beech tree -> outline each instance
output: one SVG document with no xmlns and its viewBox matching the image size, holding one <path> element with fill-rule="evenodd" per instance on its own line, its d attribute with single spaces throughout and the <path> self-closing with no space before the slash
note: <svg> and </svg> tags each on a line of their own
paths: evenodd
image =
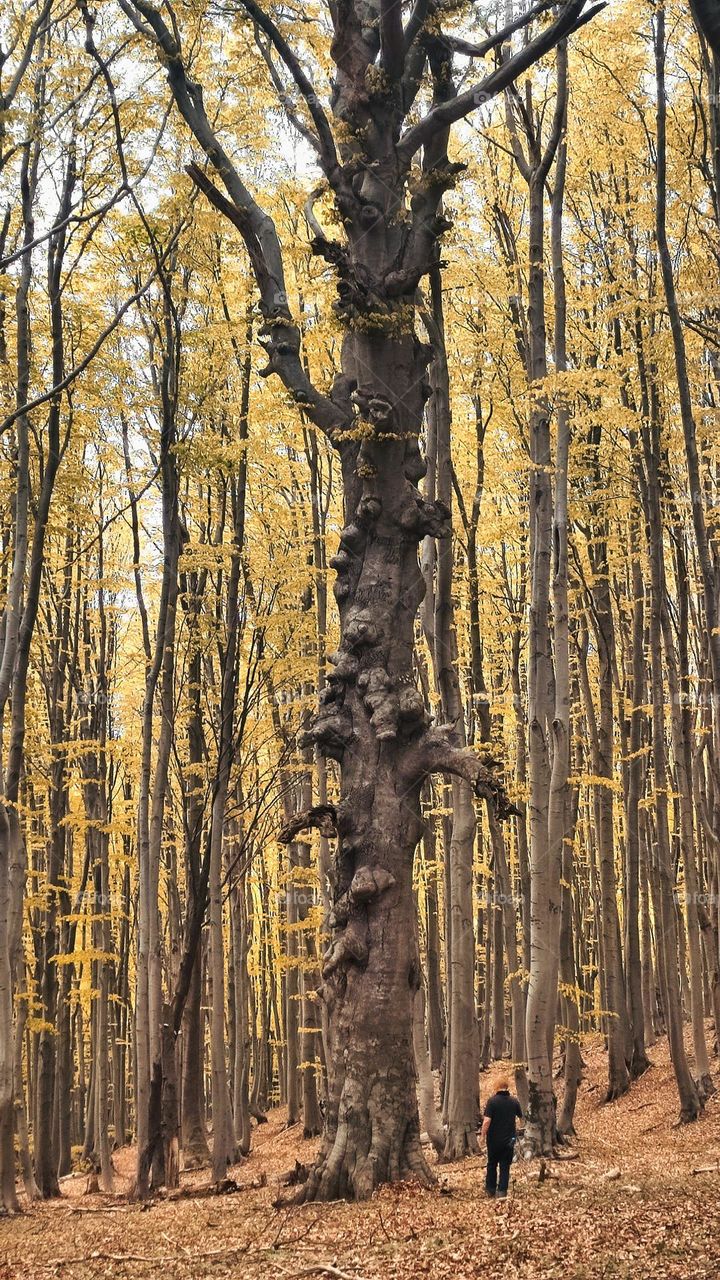
<svg viewBox="0 0 720 1280">
<path fill-rule="evenodd" d="M 287 304 L 282 248 L 273 220 L 248 188 L 247 180 L 213 128 L 202 88 L 192 78 L 177 25 L 144 0 L 119 0 L 140 34 L 152 40 L 166 69 L 174 101 L 209 163 L 188 168 L 199 189 L 243 237 L 258 287 L 268 363 L 264 373 L 278 376 L 296 403 L 341 455 L 345 525 L 333 566 L 341 629 L 339 646 L 318 713 L 304 738 L 341 764 L 341 794 L 336 816 L 337 845 L 333 868 L 332 943 L 323 961 L 323 997 L 328 1015 L 329 1097 L 321 1152 L 302 1193 L 305 1200 L 369 1196 L 379 1183 L 412 1173 L 428 1184 L 432 1177 L 421 1150 L 414 1080 L 412 1009 L 419 976 L 414 940 L 412 880 L 413 854 L 421 832 L 420 793 L 425 778 L 436 772 L 456 775 L 491 801 L 500 820 L 512 811 L 502 783 L 478 754 L 458 744 L 453 727 L 431 725 L 412 672 L 414 622 L 423 594 L 417 547 L 424 536 L 449 536 L 448 508 L 442 500 L 426 501 L 417 487 L 426 470 L 419 443 L 431 350 L 416 334 L 416 289 L 432 267 L 446 224 L 441 201 L 462 168 L 448 158 L 449 131 L 595 14 L 579 0 L 563 4 L 554 19 L 513 53 L 503 51 L 515 31 L 524 30 L 551 5 L 540 3 L 489 40 L 482 54 L 496 54 L 496 65 L 482 81 L 458 94 L 454 83 L 451 42 L 444 38 L 432 5 L 416 2 L 405 15 L 401 2 L 331 4 L 334 81 L 328 109 L 271 12 L 250 0 L 239 6 L 268 41 L 269 49 L 300 98 L 301 131 L 314 153 L 345 235 L 335 240 L 314 211 L 319 193 L 309 202 L 314 251 L 334 267 L 337 283 L 336 313 L 345 330 L 340 373 L 327 393 L 313 385 L 301 360 L 299 331 Z"/>
</svg>

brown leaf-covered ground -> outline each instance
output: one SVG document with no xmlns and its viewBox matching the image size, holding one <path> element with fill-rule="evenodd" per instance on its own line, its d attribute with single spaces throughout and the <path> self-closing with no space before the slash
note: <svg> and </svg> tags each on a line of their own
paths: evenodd
<svg viewBox="0 0 720 1280">
<path fill-rule="evenodd" d="M 254 1151 L 244 1166 L 230 1172 L 242 1183 L 267 1178 L 267 1186 L 218 1197 L 155 1201 L 144 1209 L 119 1196 L 87 1195 L 85 1174 L 64 1180 L 62 1199 L 38 1206 L 18 1218 L 0 1221 L 0 1280 L 98 1280 L 103 1277 L 174 1280 L 325 1276 L 339 1280 L 399 1280 L 483 1277 L 489 1280 L 611 1280 L 718 1280 L 720 1270 L 720 1097 L 711 1099 L 699 1124 L 678 1128 L 673 1125 L 677 1107 L 666 1045 L 663 1041 L 652 1049 L 653 1068 L 619 1102 L 600 1106 L 606 1061 L 600 1046 L 585 1048 L 587 1068 L 578 1106 L 578 1159 L 553 1163 L 549 1180 L 538 1182 L 536 1163 L 514 1165 L 511 1195 L 506 1202 L 487 1201 L 483 1194 L 483 1165 L 480 1157 L 440 1169 L 439 1190 L 429 1193 L 408 1185 L 385 1188 L 368 1204 L 273 1208 L 280 1178 L 297 1160 L 310 1162 L 317 1144 L 303 1141 L 297 1129 L 284 1130 L 282 1110 L 271 1113 L 269 1123 L 254 1131 Z M 131 1184 L 134 1151 L 116 1153 L 117 1191 L 125 1193 Z M 207 1171 L 183 1177 L 184 1187 L 206 1185 Z"/>
</svg>

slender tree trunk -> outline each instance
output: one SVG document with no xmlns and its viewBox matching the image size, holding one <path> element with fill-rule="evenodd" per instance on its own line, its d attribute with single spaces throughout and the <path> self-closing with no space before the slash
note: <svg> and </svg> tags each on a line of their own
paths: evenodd
<svg viewBox="0 0 720 1280">
<path fill-rule="evenodd" d="M 22 616 L 6 628 L 6 645 L 0 670 L 0 720 L 12 687 L 11 720 L 3 805 L 8 821 L 8 860 L 5 874 L 0 864 L 0 899 L 6 874 L 7 932 L 0 930 L 0 1001 L 10 1000 L 10 1015 L 0 1035 L 0 1180 L 4 1208 L 13 1211 L 15 1198 L 9 1191 L 11 1179 L 14 1187 L 14 1155 L 6 1168 L 12 1149 L 13 1106 L 12 959 L 20 946 L 26 862 L 25 842 L 17 809 L 24 755 L 30 648 L 38 613 L 50 505 L 64 446 L 60 437 L 61 405 L 55 400 L 49 410 L 46 434 L 46 451 L 41 485 L 35 509 L 34 527 Z M 40 1193 L 45 1198 L 59 1194 L 53 1139 L 53 1109 L 55 1086 L 55 1030 L 57 983 L 57 889 L 62 863 L 52 856 L 48 868 L 48 895 L 44 922 L 43 1017 L 41 1078 L 36 1085 L 37 1101 L 35 1139 L 42 1133 L 35 1172 Z M 48 250 L 48 278 L 52 347 L 52 377 L 59 384 L 64 374 L 64 346 L 61 280 L 66 241 L 64 228 L 50 238 Z M 59 217 L 68 217 L 76 177 L 73 156 L 68 157 Z M 21 570 L 18 586 L 20 591 L 27 557 L 26 532 L 22 532 L 13 567 Z M 4 991 L 4 946 L 8 946 L 8 995 Z M 51 852 L 58 856 L 63 837 L 52 836 Z M 28 475 L 18 481 L 21 489 L 28 483 Z M 28 346 L 21 359 L 30 359 Z M 6 1136 L 5 1125 L 10 1125 L 10 1138 Z M 26 233 L 33 220 L 26 218 Z M 27 530 L 26 513 L 21 519 Z M 10 1099 L 5 1098 L 6 1080 Z M 8 632 L 12 634 L 9 653 Z"/>
<path fill-rule="evenodd" d="M 671 728 L 675 768 L 680 844 L 684 872 L 684 921 L 687 937 L 687 953 L 690 974 L 689 1003 L 692 1027 L 696 1082 L 701 1102 L 714 1091 L 710 1070 L 704 1024 L 702 955 L 698 907 L 699 895 L 693 815 L 693 797 L 685 723 L 684 708 L 687 704 L 687 688 L 682 688 L 678 677 L 677 658 L 667 605 L 664 600 L 662 622 L 671 710 Z M 687 626 L 687 618 L 683 619 L 681 606 L 680 629 Z M 685 957 L 681 953 L 681 976 L 685 969 Z M 681 928 L 681 918 L 678 910 L 679 923 Z"/>
<path fill-rule="evenodd" d="M 445 1134 L 435 1106 L 434 1084 L 425 1032 L 424 988 L 422 982 L 416 993 L 413 1020 L 413 1040 L 418 1086 L 418 1103 L 421 1128 L 429 1139 L 438 1155 L 442 1154 L 445 1144 Z"/>
<path fill-rule="evenodd" d="M 234 943 L 235 983 L 235 1011 L 236 1033 L 235 1060 L 233 1066 L 233 1106 L 234 1134 L 240 1156 L 245 1158 L 250 1152 L 251 1140 L 249 1098 L 250 1051 L 251 1045 L 248 1023 L 248 984 L 247 961 L 250 942 L 247 925 L 245 883 L 243 874 L 238 874 L 231 898 L 232 923 Z"/>
<path fill-rule="evenodd" d="M 503 915 L 503 934 L 507 964 L 511 1012 L 511 1054 L 517 1094 L 524 1112 L 526 1112 L 528 1103 L 528 1087 L 525 1060 L 525 1005 L 517 942 L 517 921 L 515 901 L 510 878 L 505 841 L 501 830 L 494 816 L 490 815 L 489 821 L 494 861 L 496 909 Z"/>
<path fill-rule="evenodd" d="M 184 1045 L 182 1083 L 182 1145 L 185 1168 L 201 1167 L 209 1162 L 210 1155 L 204 1119 L 203 1090 L 203 1032 L 204 1024 L 201 1008 L 201 988 L 202 952 L 200 948 L 195 958 L 183 1023 L 183 1041 Z"/>
<path fill-rule="evenodd" d="M 625 1054 L 628 1041 L 627 1013 L 617 895 L 614 829 L 614 716 L 613 677 L 615 641 L 611 605 L 605 519 L 601 516 L 601 527 L 596 530 L 592 549 L 593 583 L 591 590 L 593 605 L 592 611 L 598 655 L 599 720 L 590 733 L 593 775 L 602 780 L 596 788 L 596 802 L 599 873 L 601 894 L 601 922 L 608 1048 L 608 1087 L 606 1100 L 611 1101 L 626 1092 L 629 1086 L 629 1076 Z M 595 719 L 591 700 L 587 708 L 589 718 Z"/>
<path fill-rule="evenodd" d="M 647 891 L 640 892 L 642 859 L 639 812 L 639 805 L 643 794 L 645 768 L 641 752 L 644 741 L 646 686 L 644 646 L 645 634 L 644 605 L 644 586 L 639 550 L 637 523 L 633 520 L 631 545 L 632 629 L 632 676 L 630 692 L 631 712 L 626 797 L 626 890 L 627 988 L 632 1037 L 632 1059 L 630 1065 L 630 1076 L 635 1078 L 644 1072 L 649 1065 L 645 1049 L 646 1036 L 651 1027 L 647 1021 L 647 997 L 644 993 L 647 974 L 642 955 L 647 955 L 645 946 L 641 946 L 641 936 L 645 930 L 644 914 L 647 907 Z"/>
<path fill-rule="evenodd" d="M 445 1103 L 446 1137 L 444 1159 L 458 1159 L 477 1150 L 476 1134 L 478 1110 L 478 1038 L 475 1005 L 475 943 L 472 892 L 476 821 L 472 786 L 460 778 L 451 779 L 452 823 L 446 856 L 449 860 L 449 899 L 446 905 L 450 923 L 449 961 L 452 972 L 448 1015 L 452 1030 L 447 1050 Z M 453 741 L 461 748 L 466 746 L 465 717 L 460 693 L 453 595 L 453 550 L 449 538 L 437 541 L 432 644 L 433 667 L 445 723 L 452 727 Z M 430 369 L 430 383 L 433 393 L 429 407 L 430 435 L 434 442 L 434 493 L 427 495 L 450 513 L 452 497 L 451 412 L 439 269 L 435 265 L 431 271 L 432 311 L 425 321 L 432 339 L 433 359 Z"/>
<path fill-rule="evenodd" d="M 439 921 L 438 876 L 436 857 L 436 831 L 434 819 L 430 818 L 426 824 L 424 839 L 424 853 L 427 872 L 426 887 L 426 964 L 428 1036 L 431 1070 L 439 1070 L 443 1059 L 444 1026 L 445 1022 L 440 969 L 440 936 Z"/>
<path fill-rule="evenodd" d="M 665 10 L 662 5 L 657 11 L 655 19 L 656 118 L 657 122 L 656 197 L 656 236 L 664 290 L 672 338 L 681 422 L 682 422 L 695 543 L 703 586 L 703 604 L 710 677 L 715 708 L 720 707 L 720 613 L 718 609 L 718 588 L 704 503 L 704 487 L 702 482 L 683 328 L 675 284 L 672 258 L 668 242 L 666 221 L 667 203 L 667 158 L 666 154 L 667 106 L 665 75 Z M 713 742 L 716 759 L 720 757 L 720 714 L 713 717 Z"/>
<path fill-rule="evenodd" d="M 286 963 L 284 979 L 285 1077 L 285 1090 L 288 1127 L 297 1124 L 300 1118 L 299 1036 L 298 1032 L 300 1020 L 300 979 L 296 900 L 297 887 L 294 878 L 294 872 L 298 859 L 297 842 L 293 841 L 289 847 L 289 863 L 285 873 L 285 957 Z"/>
<path fill-rule="evenodd" d="M 526 1018 L 529 1088 L 529 1109 L 526 1133 L 531 1149 L 542 1155 L 551 1153 L 555 1129 L 552 1058 L 557 992 L 561 898 L 560 878 L 562 846 L 556 842 L 551 845 L 549 832 L 551 779 L 550 730 L 554 714 L 555 690 L 549 621 L 553 515 L 550 476 L 551 459 L 548 407 L 541 402 L 532 412 L 530 428 L 531 470 L 530 497 L 530 539 L 531 581 L 528 692 L 530 805 L 531 917 L 530 970 Z M 531 343 L 531 378 L 539 387 L 546 375 L 543 260 L 544 228 L 543 194 L 544 178 L 533 177 L 530 185 L 529 304 Z"/>
<path fill-rule="evenodd" d="M 111 946 L 107 835 L 108 815 L 98 778 L 98 768 L 103 767 L 93 752 L 90 767 L 93 775 L 86 784 L 86 799 L 89 821 L 88 837 L 93 847 L 94 883 L 94 913 L 93 932 L 98 959 L 96 960 L 97 994 L 94 1014 L 96 1031 L 94 1050 L 95 1075 L 94 1079 L 95 1149 L 98 1158 L 101 1190 L 112 1194 L 114 1187 L 109 1137 L 108 1054 L 108 1038 L 109 1022 L 108 1013 Z"/>
<path fill-rule="evenodd" d="M 659 878 L 659 888 L 656 914 L 657 944 L 665 1016 L 672 1060 L 680 1099 L 681 1121 L 693 1121 L 700 1113 L 700 1102 L 688 1065 L 684 1046 L 678 962 L 678 937 L 675 913 L 675 876 L 670 841 L 668 813 L 668 775 L 665 736 L 665 680 L 662 658 L 662 611 L 666 588 L 664 570 L 659 478 L 659 431 L 655 413 L 650 427 L 644 430 L 644 446 L 647 477 L 648 539 L 651 570 L 652 594 L 649 624 L 650 632 L 653 770 L 654 774 L 655 806 L 654 810 Z"/>
<path fill-rule="evenodd" d="M 9 825 L 4 807 L 0 807 L 0 1193 L 3 1211 L 13 1213 L 19 1210 L 15 1184 L 13 1056 L 14 1047 L 13 1030 L 13 1000 L 9 948 L 9 882 L 10 836 Z"/>
<path fill-rule="evenodd" d="M 580 1017 L 582 1003 L 574 952 L 572 932 L 573 854 L 571 839 L 567 838 L 564 845 L 562 874 L 563 884 L 562 916 L 560 938 L 560 960 L 559 965 L 565 1026 L 564 1087 L 562 1102 L 557 1115 L 557 1132 L 560 1137 L 575 1135 L 574 1118 L 578 1089 L 581 1081 L 582 1059 L 580 1044 L 581 1024 Z M 577 792 L 573 808 L 577 810 Z"/>
<path fill-rule="evenodd" d="M 647 821 L 641 822 L 639 827 L 640 837 L 639 864 L 640 892 L 640 937 L 643 1013 L 645 1028 L 645 1043 L 650 1046 L 655 1042 L 657 1017 L 655 991 L 655 974 L 653 960 L 651 917 L 651 876 L 648 857 Z"/>
<path fill-rule="evenodd" d="M 178 595 L 178 569 L 181 541 L 178 507 L 177 461 L 174 452 L 175 435 L 173 367 L 168 351 L 163 360 L 162 380 L 164 409 L 160 451 L 163 507 L 163 576 L 154 652 L 146 680 L 143 714 L 142 751 L 138 809 L 138 947 L 136 973 L 136 1056 L 137 1068 L 136 1118 L 138 1151 L 137 1192 L 142 1199 L 149 1193 L 151 1165 L 156 1177 L 162 1177 L 160 1132 L 161 1118 L 162 1068 L 161 1027 L 162 1023 L 159 909 L 159 876 L 163 820 L 173 729 L 174 637 Z M 161 724 L 153 778 L 152 765 L 154 702 L 159 680 L 161 684 Z M 145 623 L 146 653 L 151 660 L 145 608 L 137 572 L 138 606 Z M 131 474 L 126 436 L 126 466 Z M 137 561 L 139 565 L 139 546 L 135 530 Z M 133 505 L 134 522 L 138 519 Z"/>
<path fill-rule="evenodd" d="M 572 880 L 570 764 L 570 683 L 568 573 L 568 507 L 570 432 L 570 410 L 564 390 L 560 385 L 557 400 L 557 431 L 553 520 L 553 544 L 554 556 L 552 590 L 553 602 L 554 714 L 552 724 L 552 757 L 548 822 L 548 838 L 551 851 L 559 845 L 562 881 L 559 937 L 559 975 L 566 986 L 562 1000 L 566 1015 L 565 1065 L 565 1091 L 558 1133 L 571 1131 L 579 1072 L 578 1012 L 572 989 L 572 919 L 568 885 Z M 550 230 L 554 302 L 554 356 L 556 372 L 560 379 L 567 369 L 566 332 L 566 290 L 563 251 L 563 216 L 567 159 L 567 52 L 562 45 L 557 54 L 558 82 L 558 104 L 560 109 L 562 136 L 557 145 L 556 171 L 552 194 Z"/>
</svg>

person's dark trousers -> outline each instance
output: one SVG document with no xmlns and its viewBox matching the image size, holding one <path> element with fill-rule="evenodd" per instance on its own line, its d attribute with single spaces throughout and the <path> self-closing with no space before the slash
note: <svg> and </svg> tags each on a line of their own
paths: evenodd
<svg viewBox="0 0 720 1280">
<path fill-rule="evenodd" d="M 514 1149 L 513 1144 L 509 1143 L 497 1148 L 488 1143 L 487 1156 L 486 1187 L 487 1195 L 503 1194 L 507 1193 L 509 1182 L 510 1168 L 513 1158 Z"/>
</svg>

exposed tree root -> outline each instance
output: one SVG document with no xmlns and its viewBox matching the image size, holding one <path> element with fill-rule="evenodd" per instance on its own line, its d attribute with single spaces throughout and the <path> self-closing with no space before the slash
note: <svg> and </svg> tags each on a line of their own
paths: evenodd
<svg viewBox="0 0 720 1280">
<path fill-rule="evenodd" d="M 393 1124 L 379 1116 L 372 1128 L 372 1137 L 368 1144 L 364 1125 L 341 1123 L 333 1141 L 324 1142 L 315 1165 L 310 1171 L 307 1180 L 290 1203 L 299 1204 L 315 1201 L 326 1202 L 341 1199 L 367 1200 L 380 1185 L 387 1182 L 414 1181 L 428 1189 L 436 1186 L 436 1179 L 424 1156 L 417 1124 L 398 1126 L 391 1137 L 387 1131 Z"/>
<path fill-rule="evenodd" d="M 617 1100 L 626 1094 L 629 1090 L 629 1076 L 624 1083 L 613 1084 L 609 1085 L 603 1100 L 604 1104 L 608 1104 Z"/>
<path fill-rule="evenodd" d="M 701 1103 L 703 1103 L 716 1091 L 714 1082 L 708 1073 L 699 1078 L 696 1082 L 698 1093 Z"/>
<path fill-rule="evenodd" d="M 447 1131 L 442 1158 L 442 1163 L 449 1163 L 461 1160 L 479 1154 L 479 1147 L 475 1130 L 468 1125 L 449 1125 Z"/>
<path fill-rule="evenodd" d="M 648 1070 L 652 1067 L 652 1063 L 646 1055 L 640 1055 L 634 1052 L 629 1068 L 631 1080 L 636 1080 Z"/>
</svg>

